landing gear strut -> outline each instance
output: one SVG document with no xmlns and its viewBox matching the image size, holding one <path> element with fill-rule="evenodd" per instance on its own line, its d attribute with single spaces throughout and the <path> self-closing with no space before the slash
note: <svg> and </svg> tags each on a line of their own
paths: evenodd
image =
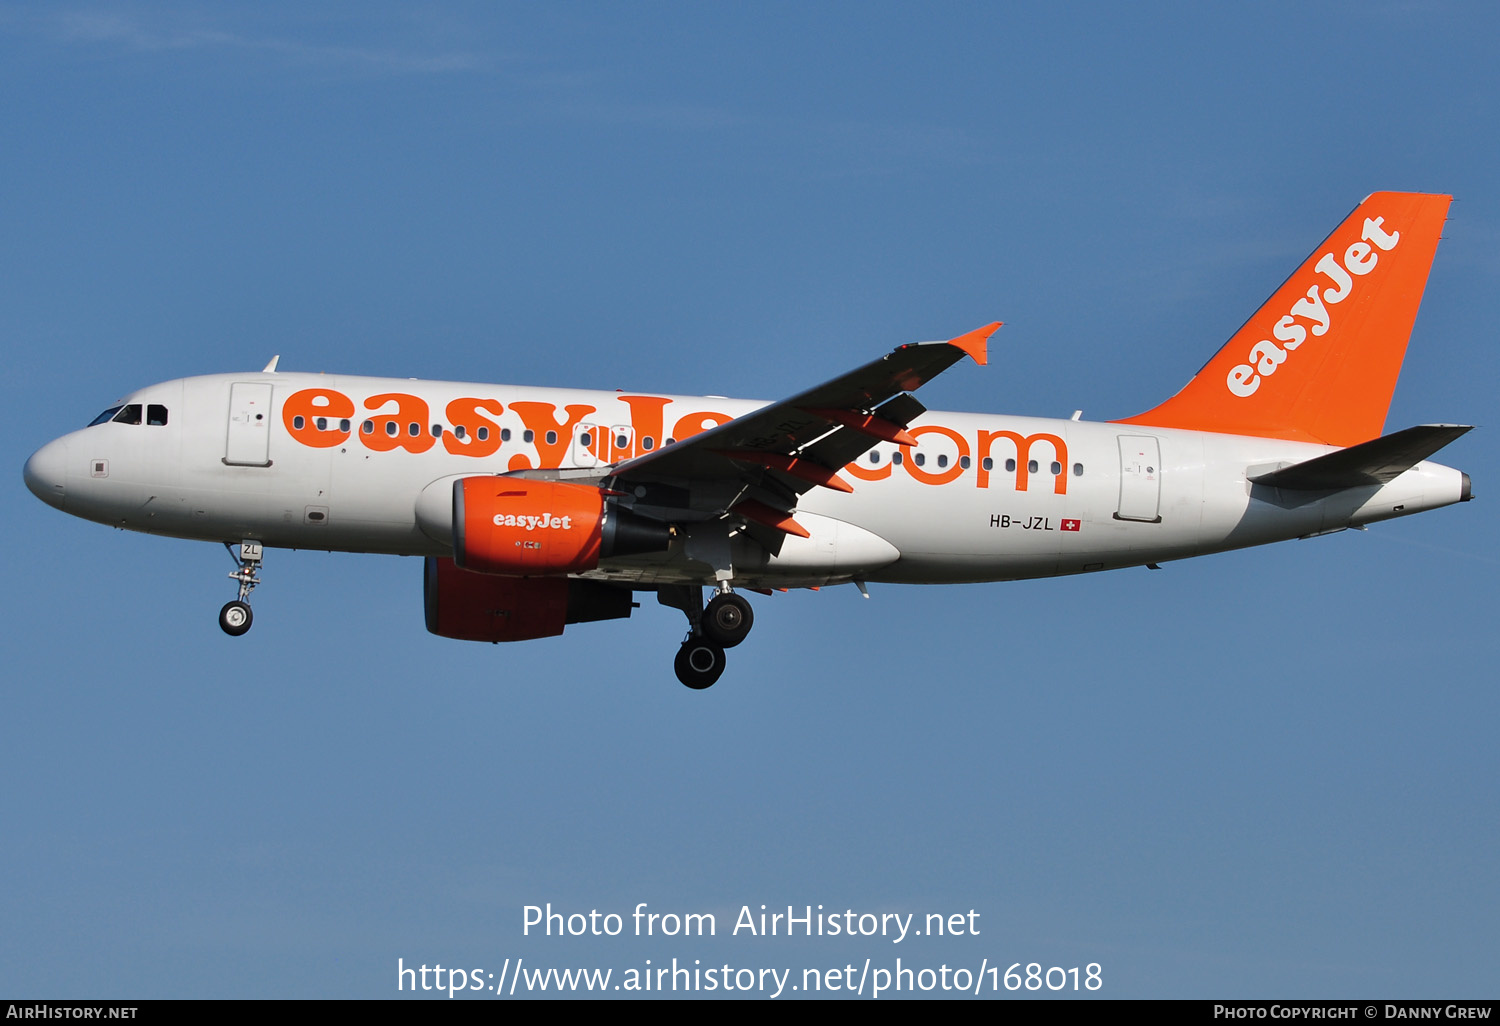
<svg viewBox="0 0 1500 1026">
<path fill-rule="evenodd" d="M 235 561 L 237 569 L 228 575 L 230 579 L 236 581 L 239 587 L 238 599 L 227 603 L 222 607 L 219 616 L 219 625 L 226 634 L 237 637 L 247 632 L 253 623 L 253 612 L 247 601 L 249 595 L 259 583 L 258 573 L 262 562 L 263 548 L 260 542 L 245 540 L 240 543 L 238 553 L 226 542 L 225 547 Z"/>
<path fill-rule="evenodd" d="M 681 609 L 688 618 L 690 631 L 673 662 L 678 679 L 686 686 L 696 690 L 706 689 L 717 681 L 726 667 L 725 649 L 742 643 L 753 625 L 753 610 L 746 600 L 730 591 L 727 584 L 721 583 L 719 592 L 704 608 L 701 586 L 661 586 L 658 590 L 658 602 Z"/>
</svg>

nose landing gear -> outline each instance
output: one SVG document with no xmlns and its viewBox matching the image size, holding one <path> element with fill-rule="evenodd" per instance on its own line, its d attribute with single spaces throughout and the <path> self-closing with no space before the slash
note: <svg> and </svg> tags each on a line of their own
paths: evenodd
<svg viewBox="0 0 1500 1026">
<path fill-rule="evenodd" d="M 240 543 L 238 553 L 226 542 L 225 547 L 235 561 L 238 568 L 227 576 L 238 583 L 239 589 L 238 599 L 227 603 L 222 607 L 219 616 L 219 625 L 226 634 L 237 637 L 246 633 L 251 627 L 253 620 L 252 610 L 247 601 L 249 595 L 260 582 L 258 574 L 262 562 L 263 548 L 260 542 L 245 540 Z"/>
</svg>

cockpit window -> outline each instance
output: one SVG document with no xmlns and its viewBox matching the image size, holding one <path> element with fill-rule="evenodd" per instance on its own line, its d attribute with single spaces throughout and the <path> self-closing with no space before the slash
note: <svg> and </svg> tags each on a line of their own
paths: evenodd
<svg viewBox="0 0 1500 1026">
<path fill-rule="evenodd" d="M 147 424 L 153 426 L 163 426 L 167 424 L 168 420 L 168 412 L 166 406 L 157 404 L 150 404 L 147 408 Z"/>
<path fill-rule="evenodd" d="M 112 406 L 104 411 L 93 419 L 87 426 L 91 427 L 111 421 L 117 413 L 121 412 L 122 406 Z"/>
<path fill-rule="evenodd" d="M 121 408 L 117 414 L 112 418 L 114 422 L 126 424 L 140 425 L 142 416 L 142 404 L 130 404 Z"/>
</svg>

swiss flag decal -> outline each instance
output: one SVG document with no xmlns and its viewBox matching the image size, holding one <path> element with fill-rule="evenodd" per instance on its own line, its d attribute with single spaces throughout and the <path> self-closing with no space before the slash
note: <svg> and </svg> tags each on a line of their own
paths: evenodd
<svg viewBox="0 0 1500 1026">
<path fill-rule="evenodd" d="M 1062 519 L 1060 523 L 1060 529 L 1065 532 L 1076 532 L 1080 531 L 1081 523 L 1079 519 Z"/>
</svg>

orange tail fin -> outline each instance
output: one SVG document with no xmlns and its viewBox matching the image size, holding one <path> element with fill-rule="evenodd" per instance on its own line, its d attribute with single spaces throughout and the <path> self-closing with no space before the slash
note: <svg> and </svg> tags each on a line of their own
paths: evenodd
<svg viewBox="0 0 1500 1026">
<path fill-rule="evenodd" d="M 1311 441 L 1346 447 L 1380 436 L 1451 198 L 1445 195 L 1375 193 L 1362 202 L 1180 392 L 1153 409 L 1119 423 Z"/>
</svg>

